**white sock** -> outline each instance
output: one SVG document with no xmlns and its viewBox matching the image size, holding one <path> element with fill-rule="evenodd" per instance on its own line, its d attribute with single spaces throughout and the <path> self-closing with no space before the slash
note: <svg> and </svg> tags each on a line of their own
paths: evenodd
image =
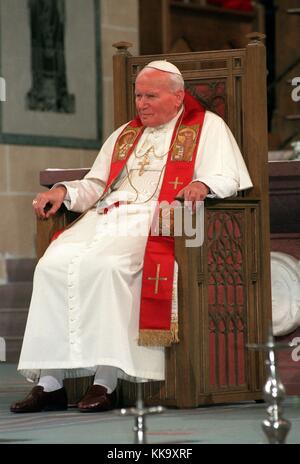
<svg viewBox="0 0 300 464">
<path fill-rule="evenodd" d="M 63 386 L 63 371 L 59 369 L 58 370 L 54 369 L 50 369 L 52 370 L 41 370 L 41 373 L 38 385 L 43 387 L 45 392 L 50 392 L 61 389 Z"/>
<path fill-rule="evenodd" d="M 94 385 L 100 385 L 106 388 L 107 389 L 107 393 L 110 394 L 114 391 L 117 386 L 117 376 L 118 368 L 111 366 L 98 366 L 95 374 L 94 381 Z"/>
</svg>

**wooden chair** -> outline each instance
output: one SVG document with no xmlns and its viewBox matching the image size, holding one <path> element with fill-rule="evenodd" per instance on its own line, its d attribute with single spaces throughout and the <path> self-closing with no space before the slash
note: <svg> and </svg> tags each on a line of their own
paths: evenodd
<svg viewBox="0 0 300 464">
<path fill-rule="evenodd" d="M 263 354 L 248 351 L 246 343 L 260 343 L 266 340 L 266 333 L 271 320 L 268 185 L 267 144 L 267 118 L 265 48 L 258 34 L 253 34 L 246 48 L 240 49 L 160 55 L 132 56 L 128 50 L 130 44 L 122 42 L 114 45 L 117 50 L 114 56 L 114 106 L 116 127 L 135 117 L 134 84 L 137 73 L 144 65 L 153 60 L 167 58 L 181 70 L 188 90 L 210 109 L 223 117 L 231 129 L 241 149 L 250 173 L 254 186 L 251 190 L 241 193 L 233 199 L 206 201 L 205 216 L 205 241 L 201 248 L 185 248 L 185 237 L 175 237 L 176 258 L 179 266 L 179 331 L 180 343 L 166 349 L 166 380 L 162 382 L 150 382 L 144 385 L 144 398 L 148 404 L 160 404 L 179 407 L 195 407 L 201 404 L 207 404 L 261 399 L 264 380 Z M 38 244 L 40 255 L 44 250 L 50 235 L 68 219 L 63 209 L 57 217 L 47 223 L 39 221 Z M 131 404 L 135 402 L 136 384 L 121 381 L 122 404 Z"/>
</svg>

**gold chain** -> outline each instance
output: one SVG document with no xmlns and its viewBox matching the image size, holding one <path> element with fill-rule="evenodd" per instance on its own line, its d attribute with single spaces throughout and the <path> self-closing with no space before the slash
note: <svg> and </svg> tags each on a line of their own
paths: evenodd
<svg viewBox="0 0 300 464">
<path fill-rule="evenodd" d="M 171 145 L 165 153 L 161 155 L 160 156 L 156 155 L 155 150 L 153 145 L 145 151 L 146 152 L 139 156 L 138 157 L 136 151 L 134 151 L 134 155 L 136 159 L 140 159 L 144 157 L 147 157 L 145 158 L 149 159 L 149 153 L 153 150 L 154 157 L 158 159 L 162 159 L 172 150 L 175 143 L 176 142 L 179 129 L 180 128 L 184 113 L 184 109 L 181 114 L 180 119 L 179 124 L 178 124 L 175 136 L 173 141 Z M 150 134 L 148 134 L 142 146 L 139 151 L 143 148 L 148 139 Z"/>
<path fill-rule="evenodd" d="M 135 203 L 138 198 L 139 194 L 139 192 L 133 184 L 130 178 L 130 173 L 128 170 L 127 161 L 125 165 L 126 171 L 126 177 L 122 180 L 120 185 L 119 185 L 117 190 L 121 189 L 120 188 L 124 183 L 127 180 L 127 178 L 130 185 L 135 192 L 136 193 L 136 197 L 132 200 L 131 201 L 127 201 L 128 204 L 134 203 L 135 204 L 142 204 L 146 203 L 152 199 L 156 193 L 161 180 L 162 174 L 166 166 L 166 163 L 162 168 L 159 177 L 154 193 L 146 200 L 142 202 Z"/>
<path fill-rule="evenodd" d="M 140 159 L 145 157 L 145 158 L 149 159 L 149 158 L 151 151 L 153 151 L 154 157 L 158 159 L 163 159 L 169 152 L 173 147 L 175 142 L 176 138 L 175 138 L 171 146 L 168 150 L 168 151 L 163 154 L 159 156 L 156 153 L 153 145 L 145 151 L 145 153 L 139 156 L 134 152 L 134 155 L 136 159 Z M 146 139 L 143 145 L 146 143 L 147 139 Z"/>
<path fill-rule="evenodd" d="M 127 175 L 125 179 L 126 180 L 127 178 L 130 185 L 136 193 L 136 196 L 134 200 L 127 202 L 130 203 L 139 204 L 143 204 L 149 202 L 155 195 L 157 191 L 161 180 L 162 174 L 163 173 L 166 166 L 166 164 L 162 167 L 157 184 L 154 192 L 147 200 L 140 202 L 135 203 L 138 198 L 139 194 L 139 192 L 135 187 L 132 182 L 130 178 L 130 174 L 128 170 L 127 164 L 126 162 L 125 168 L 126 166 L 126 171 Z"/>
<path fill-rule="evenodd" d="M 152 146 L 146 150 L 142 155 L 138 156 L 137 155 L 135 151 L 134 154 L 134 155 L 136 159 L 140 159 L 146 156 L 148 156 L 148 153 L 153 149 L 154 152 L 154 147 Z M 139 151 L 142 149 L 146 142 L 148 138 L 149 137 L 147 137 L 143 144 L 143 145 Z"/>
<path fill-rule="evenodd" d="M 132 182 L 130 178 L 130 173 L 128 169 L 127 163 L 129 162 L 130 156 L 129 158 L 125 164 L 126 172 L 126 177 L 122 180 L 120 185 L 119 185 L 117 189 L 118 191 L 127 179 L 128 179 L 129 184 L 136 193 L 136 195 L 135 199 L 127 202 L 129 204 L 133 203 L 136 204 L 143 204 L 149 202 L 155 195 L 157 191 L 164 171 L 166 166 L 166 162 L 164 165 L 161 170 L 157 184 L 154 192 L 147 200 L 140 202 L 136 203 L 134 202 L 138 199 L 139 193 L 139 192 L 135 187 Z M 168 154 L 173 147 L 177 138 L 180 126 L 183 118 L 184 113 L 183 109 L 180 119 L 173 142 L 168 150 L 165 154 L 159 156 L 155 155 L 155 151 L 153 146 L 148 149 L 143 155 L 139 156 L 138 157 L 134 151 L 134 156 L 138 159 L 144 158 L 145 157 L 149 159 L 148 154 L 149 152 L 153 147 L 154 155 L 157 159 L 161 159 Z M 147 137 L 141 148 L 143 147 L 148 137 Z"/>
</svg>

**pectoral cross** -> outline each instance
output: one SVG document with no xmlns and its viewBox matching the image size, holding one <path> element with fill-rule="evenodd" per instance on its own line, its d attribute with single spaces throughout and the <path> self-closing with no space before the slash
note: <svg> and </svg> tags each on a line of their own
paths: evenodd
<svg viewBox="0 0 300 464">
<path fill-rule="evenodd" d="M 176 177 L 175 181 L 171 181 L 168 183 L 174 184 L 174 190 L 176 190 L 178 185 L 180 184 L 183 185 L 183 182 L 179 182 L 179 177 Z"/>
<path fill-rule="evenodd" d="M 160 271 L 160 264 L 157 264 L 156 275 L 155 277 L 148 277 L 148 280 L 153 280 L 155 281 L 155 285 L 154 294 L 156 294 L 158 293 L 158 289 L 159 281 L 162 280 L 167 280 L 167 277 L 159 277 Z"/>
<path fill-rule="evenodd" d="M 139 172 L 139 176 L 143 175 L 143 174 L 145 170 L 145 166 L 150 164 L 150 161 L 148 156 L 146 155 L 144 155 L 143 159 L 137 164 L 141 166 Z"/>
</svg>

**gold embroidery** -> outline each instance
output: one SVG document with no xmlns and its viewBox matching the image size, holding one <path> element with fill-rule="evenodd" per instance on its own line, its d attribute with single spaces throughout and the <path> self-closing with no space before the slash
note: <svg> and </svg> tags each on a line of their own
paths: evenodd
<svg viewBox="0 0 300 464">
<path fill-rule="evenodd" d="M 176 142 L 172 151 L 172 161 L 191 161 L 192 159 L 197 137 L 197 133 L 199 129 L 198 125 L 193 126 L 182 126 L 178 133 L 178 136 Z"/>
<path fill-rule="evenodd" d="M 160 264 L 157 264 L 156 275 L 155 277 L 148 277 L 148 280 L 153 280 L 155 281 L 155 285 L 154 294 L 156 294 L 158 293 L 158 289 L 159 281 L 162 280 L 167 280 L 167 277 L 159 277 L 160 271 Z"/>
<path fill-rule="evenodd" d="M 113 160 L 114 162 L 116 161 L 125 159 L 129 150 L 132 148 L 133 144 L 141 129 L 142 128 L 127 128 L 117 141 L 114 154 Z"/>
<path fill-rule="evenodd" d="M 175 181 L 171 181 L 167 182 L 170 184 L 174 184 L 174 190 L 176 190 L 179 184 L 180 185 L 184 185 L 182 184 L 184 183 L 179 181 L 179 177 L 176 177 Z"/>
</svg>

